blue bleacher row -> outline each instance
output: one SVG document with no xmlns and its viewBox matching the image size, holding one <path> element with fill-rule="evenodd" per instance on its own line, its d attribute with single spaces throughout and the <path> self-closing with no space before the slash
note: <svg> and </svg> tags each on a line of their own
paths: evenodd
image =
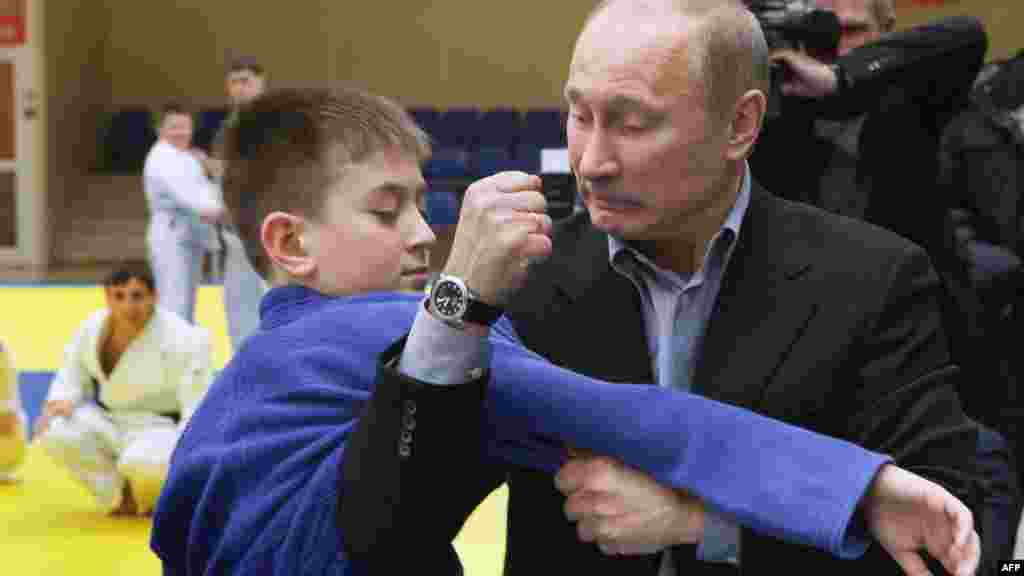
<svg viewBox="0 0 1024 576">
<path fill-rule="evenodd" d="M 556 108 L 538 108 L 523 110 L 507 107 L 483 110 L 471 107 L 456 107 L 443 110 L 434 108 L 414 107 L 409 111 L 420 126 L 431 136 L 434 146 L 434 156 L 423 169 L 427 179 L 465 179 L 483 176 L 504 170 L 521 170 L 534 173 L 539 170 L 540 150 L 546 148 L 565 148 L 564 112 Z M 135 173 L 141 171 L 146 154 L 156 139 L 155 112 L 146 108 L 125 108 L 111 115 L 101 126 L 98 171 L 107 172 Z M 218 128 L 226 115 L 226 109 L 205 109 L 196 116 L 195 146 L 208 150 Z"/>
</svg>

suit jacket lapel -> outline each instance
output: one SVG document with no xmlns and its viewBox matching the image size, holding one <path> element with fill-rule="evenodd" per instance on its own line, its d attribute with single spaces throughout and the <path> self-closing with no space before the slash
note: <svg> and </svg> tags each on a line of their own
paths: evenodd
<svg viewBox="0 0 1024 576">
<path fill-rule="evenodd" d="M 584 343 L 565 342 L 564 347 L 585 346 L 587 356 L 579 364 L 567 367 L 591 376 L 614 382 L 654 383 L 651 357 L 648 347 L 640 296 L 632 282 L 613 269 L 610 264 L 607 236 L 589 225 L 584 214 L 579 225 L 567 232 L 578 237 L 555 243 L 555 253 L 552 259 L 555 286 L 560 295 L 569 300 L 574 311 L 571 320 L 593 329 Z M 560 253 L 559 247 L 566 251 Z"/>
<path fill-rule="evenodd" d="M 799 232 L 801 217 L 788 213 L 785 204 L 768 193 L 755 182 L 749 207 L 741 227 L 738 243 L 726 270 L 715 306 L 706 327 L 702 350 L 695 373 L 694 390 L 713 399 L 755 409 L 761 402 L 763 390 L 814 312 L 817 304 L 797 281 L 811 266 L 805 238 Z"/>
</svg>

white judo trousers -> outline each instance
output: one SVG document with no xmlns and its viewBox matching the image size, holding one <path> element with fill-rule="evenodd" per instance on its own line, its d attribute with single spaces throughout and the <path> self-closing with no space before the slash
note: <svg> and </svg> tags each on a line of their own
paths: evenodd
<svg viewBox="0 0 1024 576">
<path fill-rule="evenodd" d="M 26 444 L 26 420 L 21 404 L 18 390 L 17 375 L 10 350 L 0 341 L 0 482 L 14 480 L 14 474 L 24 460 Z M 8 431 L 7 424 L 14 424 Z"/>
<path fill-rule="evenodd" d="M 208 331 L 190 324 L 176 314 L 158 307 L 146 327 L 124 352 L 113 371 L 108 376 L 101 368 L 97 353 L 109 314 L 107 308 L 97 312 L 84 323 L 65 351 L 65 364 L 54 378 L 47 400 L 68 400 L 75 406 L 70 417 L 52 417 L 47 430 L 36 440 L 45 452 L 88 490 L 106 510 L 114 510 L 120 506 L 126 481 L 130 484 L 139 512 L 150 512 L 154 506 L 167 473 L 169 461 L 181 430 L 205 393 L 212 379 L 211 353 Z M 176 423 L 169 413 L 179 413 L 180 421 Z"/>
<path fill-rule="evenodd" d="M 50 457 L 57 461 L 94 495 L 103 508 L 112 510 L 120 506 L 125 483 L 130 483 L 133 495 L 140 512 L 150 512 L 154 507 L 166 475 L 169 461 L 179 435 L 176 423 L 169 418 L 149 413 L 109 413 L 94 404 L 83 404 L 76 407 L 71 417 L 54 417 L 40 443 Z"/>
</svg>

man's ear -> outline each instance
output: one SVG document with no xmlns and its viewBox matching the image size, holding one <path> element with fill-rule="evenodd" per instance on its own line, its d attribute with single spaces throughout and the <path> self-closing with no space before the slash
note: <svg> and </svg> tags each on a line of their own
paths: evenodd
<svg viewBox="0 0 1024 576">
<path fill-rule="evenodd" d="M 303 237 L 307 232 L 308 226 L 302 218 L 285 212 L 273 212 L 265 217 L 261 229 L 261 241 L 265 252 L 272 263 L 289 277 L 298 280 L 310 280 L 317 271 L 317 263 L 315 257 L 307 251 L 307 242 Z"/>
<path fill-rule="evenodd" d="M 731 160 L 738 161 L 748 157 L 760 133 L 767 108 L 767 101 L 765 95 L 757 90 L 751 90 L 742 95 L 737 101 L 733 111 L 730 126 L 728 145 L 726 155 Z"/>
</svg>

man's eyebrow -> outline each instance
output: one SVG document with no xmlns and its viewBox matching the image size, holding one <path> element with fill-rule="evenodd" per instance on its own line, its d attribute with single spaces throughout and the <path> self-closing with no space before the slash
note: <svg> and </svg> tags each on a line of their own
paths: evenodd
<svg viewBox="0 0 1024 576">
<path fill-rule="evenodd" d="M 618 112 L 636 112 L 650 115 L 658 112 L 648 104 L 638 99 L 622 95 L 616 95 L 609 101 L 608 106 L 611 110 Z"/>
<path fill-rule="evenodd" d="M 636 112 L 649 115 L 656 115 L 660 113 L 647 103 L 639 99 L 624 95 L 615 95 L 608 101 L 607 105 L 608 109 L 616 113 L 632 112 Z M 564 94 L 565 99 L 571 104 L 578 102 L 583 96 L 581 91 L 574 87 L 570 86 L 565 89 Z"/>
</svg>

